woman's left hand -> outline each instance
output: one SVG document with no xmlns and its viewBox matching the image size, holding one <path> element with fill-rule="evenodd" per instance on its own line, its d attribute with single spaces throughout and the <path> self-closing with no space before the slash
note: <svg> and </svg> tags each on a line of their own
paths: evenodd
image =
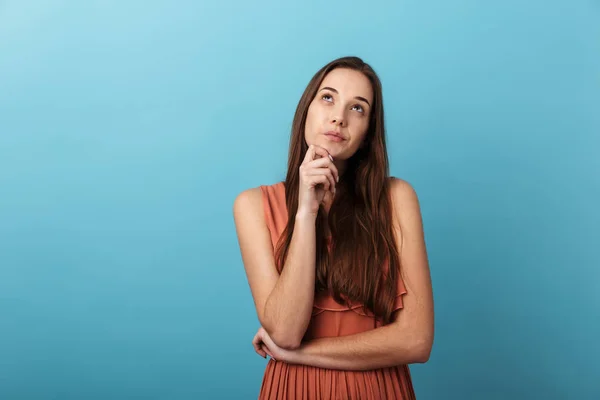
<svg viewBox="0 0 600 400">
<path fill-rule="evenodd" d="M 266 330 L 261 326 L 258 330 L 252 341 L 252 343 L 255 349 L 256 353 L 260 355 L 265 359 L 267 354 L 274 360 L 285 361 L 289 361 L 294 350 L 289 350 L 283 349 L 276 345 L 270 337 Z"/>
</svg>

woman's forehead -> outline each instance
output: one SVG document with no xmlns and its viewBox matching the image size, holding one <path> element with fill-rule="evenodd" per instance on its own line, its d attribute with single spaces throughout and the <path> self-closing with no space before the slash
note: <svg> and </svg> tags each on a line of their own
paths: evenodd
<svg viewBox="0 0 600 400">
<path fill-rule="evenodd" d="M 349 69 L 337 68 L 326 75 L 321 84 L 319 90 L 325 87 L 329 87 L 334 89 L 344 97 L 354 97 L 358 96 L 366 98 L 372 105 L 372 97 L 373 97 L 371 84 L 368 78 L 361 72 Z"/>
</svg>

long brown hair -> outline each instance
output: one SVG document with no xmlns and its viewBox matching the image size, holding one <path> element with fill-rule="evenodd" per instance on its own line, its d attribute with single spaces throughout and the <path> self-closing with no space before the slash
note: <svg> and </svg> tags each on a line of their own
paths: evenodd
<svg viewBox="0 0 600 400">
<path fill-rule="evenodd" d="M 298 204 L 299 169 L 308 147 L 305 138 L 305 124 L 309 107 L 326 75 L 336 68 L 346 68 L 362 72 L 371 82 L 374 96 L 365 142 L 347 162 L 345 171 L 336 187 L 336 197 L 327 215 L 321 204 L 316 221 L 316 271 L 315 292 L 330 291 L 336 301 L 341 304 L 360 303 L 385 323 L 390 322 L 400 268 L 400 262 L 393 229 L 392 206 L 389 191 L 389 165 L 385 140 L 384 115 L 381 83 L 375 71 L 359 57 L 344 57 L 335 60 L 322 67 L 311 79 L 297 106 L 292 126 L 285 186 L 286 201 L 289 219 L 276 248 L 276 259 L 278 267 L 282 269 L 290 246 Z M 328 223 L 332 239 L 331 254 L 328 249 L 325 232 Z"/>
</svg>

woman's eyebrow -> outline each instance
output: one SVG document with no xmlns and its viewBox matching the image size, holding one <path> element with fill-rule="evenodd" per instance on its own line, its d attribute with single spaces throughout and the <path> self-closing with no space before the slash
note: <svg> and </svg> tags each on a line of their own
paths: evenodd
<svg viewBox="0 0 600 400">
<path fill-rule="evenodd" d="M 365 98 L 361 96 L 355 96 L 355 99 L 362 101 L 371 106 L 368 100 Z M 319 91 L 325 90 L 329 90 L 337 94 L 339 94 L 339 92 L 335 89 L 331 87 L 324 87 Z"/>
</svg>

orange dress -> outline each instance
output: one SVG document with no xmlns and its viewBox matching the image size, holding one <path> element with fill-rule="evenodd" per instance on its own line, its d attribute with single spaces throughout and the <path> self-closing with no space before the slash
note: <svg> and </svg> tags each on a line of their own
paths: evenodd
<svg viewBox="0 0 600 400">
<path fill-rule="evenodd" d="M 311 366 L 290 364 L 270 359 L 264 373 L 259 399 L 306 399 L 310 400 L 317 399 L 327 400 L 340 399 L 378 400 L 389 399 L 415 399 L 410 373 L 408 365 L 403 365 L 366 371 L 356 371 L 325 369 Z M 353 304 L 349 307 L 338 304 L 330 295 L 315 295 L 311 320 L 303 340 L 310 340 L 316 338 L 344 336 L 362 332 L 379 327 L 383 324 L 369 312 L 364 312 L 360 304 Z M 284 183 L 280 182 L 273 185 L 261 185 L 261 189 L 265 216 L 274 248 L 287 223 L 288 217 L 285 195 Z M 393 310 L 403 308 L 402 296 L 407 293 L 403 282 L 399 278 L 397 295 Z"/>
</svg>

